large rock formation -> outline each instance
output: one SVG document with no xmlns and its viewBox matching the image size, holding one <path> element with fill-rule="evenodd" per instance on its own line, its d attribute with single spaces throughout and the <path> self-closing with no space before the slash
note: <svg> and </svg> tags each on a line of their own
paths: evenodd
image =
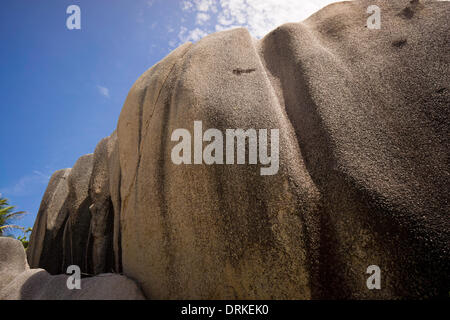
<svg viewBox="0 0 450 320">
<path fill-rule="evenodd" d="M 99 273 L 105 270 L 113 270 L 114 261 L 113 246 L 114 211 L 110 193 L 110 174 L 108 161 L 113 150 L 113 145 L 115 141 L 115 135 L 112 139 L 108 137 L 104 139 L 98 144 L 94 154 L 94 163 L 89 187 L 89 191 L 92 204 L 89 208 L 92 215 L 90 226 L 90 231 L 92 246 L 92 261 L 94 273 Z"/>
<path fill-rule="evenodd" d="M 229 298 L 394 298 L 447 296 L 450 283 L 448 168 L 449 148 L 449 4 L 444 2 L 375 0 L 336 3 L 325 8 L 301 23 L 290 23 L 279 27 L 260 40 L 254 40 L 244 28 L 212 34 L 195 43 L 181 46 L 141 76 L 131 89 L 120 116 L 116 134 L 100 142 L 93 155 L 80 159 L 72 170 L 55 173 L 44 196 L 34 230 L 28 255 L 30 264 L 62 273 L 68 264 L 78 264 L 89 273 L 109 272 L 111 268 L 137 280 L 148 298 L 192 299 Z M 170 140 L 175 129 L 184 128 L 192 132 L 194 121 L 202 121 L 203 129 L 279 129 L 279 169 L 276 175 L 259 175 L 262 165 L 174 164 L 171 160 L 172 148 L 178 143 Z M 383 284 L 380 290 L 368 290 L 366 268 L 371 265 L 380 266 Z M 378 5 L 381 9 L 381 30 L 366 27 L 368 5 Z"/>
<path fill-rule="evenodd" d="M 19 299 L 30 300 L 88 300 L 92 299 L 99 300 L 122 300 L 126 299 L 135 300 L 143 300 L 144 296 L 138 286 L 131 280 L 124 276 L 113 274 L 103 274 L 93 277 L 81 279 L 80 289 L 68 289 L 67 283 L 69 275 L 60 275 L 52 276 L 43 269 L 30 269 L 27 263 L 26 255 L 21 242 L 12 238 L 0 237 L 0 300 L 15 300 Z"/>
<path fill-rule="evenodd" d="M 27 252 L 29 265 L 33 268 L 41 267 L 53 274 L 61 272 L 63 253 L 62 244 L 64 228 L 67 218 L 68 211 L 65 208 L 69 194 L 68 177 L 72 169 L 63 169 L 55 172 L 52 176 L 42 199 L 40 207 L 30 238 L 30 244 Z"/>
<path fill-rule="evenodd" d="M 120 209 L 120 196 L 118 190 L 120 183 L 120 168 L 118 163 L 117 136 L 114 132 L 110 137 L 104 138 L 98 145 L 94 153 L 80 157 L 72 169 L 61 170 L 54 173 L 45 192 L 30 240 L 30 246 L 27 252 L 29 264 L 33 268 L 43 268 L 52 274 L 65 273 L 69 265 L 78 265 L 85 273 L 94 274 L 116 271 L 120 271 L 120 259 L 115 257 L 114 252 L 120 253 L 118 230 L 114 231 L 114 225 L 120 226 L 113 221 L 118 219 L 118 213 Z"/>
<path fill-rule="evenodd" d="M 69 190 L 69 195 L 66 209 L 68 213 L 63 235 L 63 255 L 62 270 L 64 270 L 70 265 L 78 265 L 84 270 L 88 270 L 89 264 L 87 258 L 88 240 L 90 228 L 91 217 L 90 208 L 92 201 L 89 190 L 91 176 L 93 165 L 93 154 L 89 154 L 79 158 L 72 169 L 68 178 Z"/>
</svg>

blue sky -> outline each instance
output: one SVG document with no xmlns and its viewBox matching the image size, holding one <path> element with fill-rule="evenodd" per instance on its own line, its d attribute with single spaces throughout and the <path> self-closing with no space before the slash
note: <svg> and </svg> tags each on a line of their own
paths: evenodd
<svg viewBox="0 0 450 320">
<path fill-rule="evenodd" d="M 120 111 L 130 87 L 143 72 L 163 58 L 172 50 L 186 41 L 197 41 L 207 34 L 234 27 L 244 26 L 258 39 L 281 23 L 301 21 L 333 0 L 249 0 L 245 1 L 229 0 L 182 0 L 178 1 L 138 0 L 69 0 L 5 0 L 1 2 L 0 21 L 0 87 L 1 115 L 0 138 L 2 153 L 0 160 L 0 193 L 19 209 L 29 212 L 18 223 L 26 227 L 32 227 L 44 192 L 51 174 L 58 169 L 71 167 L 80 156 L 94 151 L 96 144 L 115 129 Z M 67 7 L 74 4 L 81 8 L 81 30 L 68 30 L 66 26 Z"/>
</svg>

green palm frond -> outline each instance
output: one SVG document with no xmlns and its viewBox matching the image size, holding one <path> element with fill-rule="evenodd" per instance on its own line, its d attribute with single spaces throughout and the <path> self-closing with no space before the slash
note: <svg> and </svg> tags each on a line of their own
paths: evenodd
<svg viewBox="0 0 450 320">
<path fill-rule="evenodd" d="M 0 212 L 7 212 L 15 208 L 13 207 L 15 206 L 7 206 L 9 207 L 2 208 L 1 207 Z"/>
<path fill-rule="evenodd" d="M 4 226 L 0 226 L 0 230 L 3 231 L 9 229 L 17 229 L 24 230 L 24 228 L 20 226 L 16 225 L 2 225 Z"/>
<path fill-rule="evenodd" d="M 18 211 L 20 212 L 15 212 L 6 214 L 5 217 L 8 220 L 12 220 L 14 218 L 19 218 L 23 215 L 27 213 L 24 211 Z"/>
<path fill-rule="evenodd" d="M 4 231 L 8 230 L 9 229 L 19 229 L 23 231 L 25 229 L 24 228 L 14 224 L 12 224 L 13 221 L 19 218 L 25 214 L 27 213 L 23 211 L 18 211 L 14 212 L 13 209 L 14 211 L 15 206 L 10 206 L 8 202 L 8 199 L 4 198 L 0 198 L 0 235 L 3 235 Z"/>
</svg>

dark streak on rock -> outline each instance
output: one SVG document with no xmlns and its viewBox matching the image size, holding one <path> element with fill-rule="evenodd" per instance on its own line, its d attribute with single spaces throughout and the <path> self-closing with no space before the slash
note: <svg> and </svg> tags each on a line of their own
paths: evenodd
<svg viewBox="0 0 450 320">
<path fill-rule="evenodd" d="M 399 16 L 405 19 L 412 19 L 417 12 L 423 9 L 424 6 L 423 5 L 419 0 L 411 0 L 410 2 L 410 6 L 407 7 L 402 10 L 397 16 Z"/>
<path fill-rule="evenodd" d="M 233 70 L 233 74 L 238 75 L 240 75 L 244 73 L 250 73 L 255 71 L 256 70 L 255 68 L 247 69 L 242 69 L 238 68 Z"/>
<path fill-rule="evenodd" d="M 392 46 L 399 48 L 402 47 L 407 44 L 407 40 L 405 39 L 398 39 L 400 40 L 396 40 L 392 42 Z"/>
</svg>

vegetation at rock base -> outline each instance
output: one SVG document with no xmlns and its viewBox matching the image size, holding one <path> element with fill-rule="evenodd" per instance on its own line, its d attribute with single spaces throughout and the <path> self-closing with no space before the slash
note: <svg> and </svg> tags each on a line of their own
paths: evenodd
<svg viewBox="0 0 450 320">
<path fill-rule="evenodd" d="M 24 227 L 14 224 L 14 222 L 25 214 L 27 213 L 23 211 L 14 211 L 15 206 L 11 206 L 6 198 L 0 196 L 0 236 L 12 236 L 9 234 L 7 234 L 7 231 L 17 229 L 15 230 L 20 230 L 24 233 L 16 238 L 23 243 L 24 248 L 28 248 L 29 238 L 29 234 L 32 230 L 31 228 L 25 229 Z"/>
</svg>

